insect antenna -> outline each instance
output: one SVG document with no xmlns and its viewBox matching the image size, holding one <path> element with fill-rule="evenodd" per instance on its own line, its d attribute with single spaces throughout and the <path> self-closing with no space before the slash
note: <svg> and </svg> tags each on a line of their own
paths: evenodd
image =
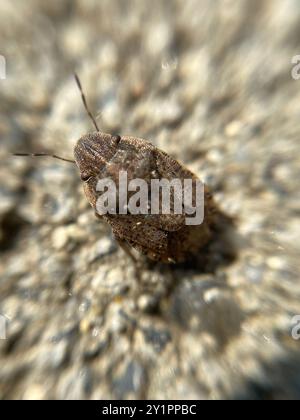
<svg viewBox="0 0 300 420">
<path fill-rule="evenodd" d="M 87 103 L 85 95 L 83 92 L 82 86 L 78 76 L 75 72 L 74 74 L 75 80 L 81 94 L 81 97 L 85 108 L 87 113 L 92 121 L 97 131 L 100 132 L 98 126 L 94 117 L 90 111 L 87 105 Z"/>
<path fill-rule="evenodd" d="M 68 162 L 76 164 L 74 163 L 77 163 L 73 160 L 65 158 L 59 156 L 54 154 L 42 153 L 13 153 L 14 156 L 23 156 L 40 157 L 50 157 L 54 158 Z"/>
</svg>

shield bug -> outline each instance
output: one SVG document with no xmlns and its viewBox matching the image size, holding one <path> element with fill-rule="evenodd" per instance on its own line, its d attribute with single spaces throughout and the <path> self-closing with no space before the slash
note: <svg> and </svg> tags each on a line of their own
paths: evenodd
<svg viewBox="0 0 300 420">
<path fill-rule="evenodd" d="M 120 188 L 119 176 L 121 172 L 126 174 L 128 181 L 139 179 L 151 190 L 153 180 L 165 180 L 171 182 L 176 179 L 182 182 L 189 179 L 194 183 L 198 181 L 197 176 L 176 160 L 158 148 L 148 141 L 134 137 L 107 134 L 100 131 L 96 121 L 89 109 L 79 78 L 75 74 L 75 78 L 85 108 L 96 130 L 81 137 L 77 142 L 74 149 L 74 160 L 63 158 L 55 154 L 51 155 L 45 153 L 25 154 L 20 152 L 17 156 L 48 156 L 77 164 L 86 197 L 98 216 L 103 218 L 111 227 L 115 238 L 125 251 L 133 258 L 130 247 L 134 248 L 153 260 L 168 263 L 175 263 L 182 262 L 197 254 L 202 247 L 209 241 L 217 212 L 212 196 L 206 186 L 204 187 L 203 218 L 202 223 L 190 225 L 186 224 L 187 210 L 182 208 L 182 212 L 165 214 L 161 212 L 138 214 L 117 211 L 113 213 L 99 214 L 97 206 L 97 200 L 101 195 L 97 187 L 99 181 L 106 179 L 112 180 L 118 193 Z M 176 197 L 175 189 L 171 189 L 170 200 L 173 207 Z M 192 188 L 192 203 L 195 203 L 195 192 Z M 152 197 L 146 196 L 147 205 L 152 202 Z M 133 196 L 132 192 L 128 196 L 129 201 Z"/>
</svg>

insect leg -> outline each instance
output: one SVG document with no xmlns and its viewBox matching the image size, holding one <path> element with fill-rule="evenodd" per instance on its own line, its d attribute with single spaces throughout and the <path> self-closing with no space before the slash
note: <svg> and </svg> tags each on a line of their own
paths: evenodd
<svg viewBox="0 0 300 420">
<path fill-rule="evenodd" d="M 132 261 L 136 264 L 138 263 L 138 261 L 136 257 L 134 256 L 129 247 L 124 240 L 119 237 L 115 235 L 115 239 L 123 250 Z"/>
</svg>

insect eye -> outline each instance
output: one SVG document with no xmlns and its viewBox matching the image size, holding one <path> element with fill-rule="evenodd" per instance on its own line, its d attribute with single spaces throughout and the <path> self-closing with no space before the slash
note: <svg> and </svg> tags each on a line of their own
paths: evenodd
<svg viewBox="0 0 300 420">
<path fill-rule="evenodd" d="M 81 176 L 81 180 L 85 182 L 89 180 L 91 177 L 91 175 L 87 173 L 82 173 Z"/>
<path fill-rule="evenodd" d="M 116 143 L 117 145 L 121 140 L 121 136 L 119 135 L 115 135 L 114 134 L 113 139 Z"/>
</svg>

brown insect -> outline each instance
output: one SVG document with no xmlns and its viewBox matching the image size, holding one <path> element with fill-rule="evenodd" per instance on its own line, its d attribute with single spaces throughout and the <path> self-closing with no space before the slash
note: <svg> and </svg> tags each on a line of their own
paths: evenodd
<svg viewBox="0 0 300 420">
<path fill-rule="evenodd" d="M 128 183 L 131 179 L 142 178 L 150 186 L 151 178 L 171 180 L 175 178 L 182 180 L 187 179 L 197 180 L 198 177 L 166 153 L 157 148 L 148 141 L 134 137 L 107 134 L 100 132 L 97 124 L 87 105 L 79 78 L 75 75 L 76 82 L 80 91 L 84 106 L 95 127 L 96 131 L 83 136 L 78 140 L 74 150 L 75 161 L 58 156 L 41 153 L 30 154 L 18 153 L 17 156 L 49 156 L 76 164 L 79 170 L 86 197 L 98 216 L 103 218 L 111 227 L 115 238 L 125 251 L 135 260 L 128 245 L 143 253 L 153 260 L 169 263 L 183 262 L 195 254 L 209 241 L 217 212 L 210 193 L 205 186 L 204 221 L 199 225 L 185 225 L 185 214 L 107 214 L 99 216 L 96 210 L 96 203 L 99 196 L 96 186 L 99 179 L 110 178 L 118 185 L 119 171 L 127 171 Z"/>
</svg>

